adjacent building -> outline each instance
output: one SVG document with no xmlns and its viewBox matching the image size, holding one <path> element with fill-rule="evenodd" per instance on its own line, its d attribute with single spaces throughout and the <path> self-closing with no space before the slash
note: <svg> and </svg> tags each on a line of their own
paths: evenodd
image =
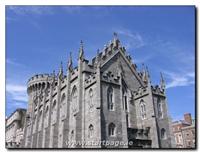
<svg viewBox="0 0 200 153">
<path fill-rule="evenodd" d="M 97 55 L 90 62 L 85 59 L 83 43 L 82 42 L 79 50 L 78 65 L 74 68 L 71 53 L 68 63 L 66 76 L 61 63 L 58 74 L 37 74 L 30 78 L 28 82 L 27 89 L 29 99 L 26 117 L 23 146 L 25 148 L 114 148 L 171 148 L 175 147 L 173 134 L 171 130 L 171 123 L 168 112 L 167 105 L 167 101 L 165 92 L 165 82 L 161 74 L 160 85 L 152 86 L 150 78 L 150 74 L 147 68 L 143 66 L 141 71 L 137 70 L 137 66 L 121 44 L 115 33 L 113 40 L 108 43 L 101 51 L 97 50 Z"/>
<path fill-rule="evenodd" d="M 195 145 L 195 139 L 196 141 L 195 134 L 195 120 L 193 120 L 190 113 L 186 113 L 185 115 L 184 113 L 184 120 L 177 121 L 173 122 L 172 127 L 173 127 L 173 131 L 175 139 L 177 149 L 178 148 L 193 148 L 197 147 Z"/>
<path fill-rule="evenodd" d="M 5 131 L 6 137 L 5 139 L 6 143 L 6 147 L 9 148 L 15 148 L 20 147 L 23 137 L 24 131 L 23 132 L 24 127 L 24 123 L 26 115 L 26 109 L 18 109 L 12 113 L 7 119 L 6 117 L 6 127 Z"/>
</svg>

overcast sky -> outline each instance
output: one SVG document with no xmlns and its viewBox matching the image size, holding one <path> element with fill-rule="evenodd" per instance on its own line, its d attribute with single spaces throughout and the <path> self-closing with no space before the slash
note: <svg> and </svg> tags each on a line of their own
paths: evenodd
<svg viewBox="0 0 200 153">
<path fill-rule="evenodd" d="M 85 50 L 86 58 L 90 59 L 96 55 L 97 49 L 103 49 L 104 45 L 113 39 L 113 32 L 117 32 L 122 45 L 126 47 L 128 53 L 133 57 L 133 62 L 137 64 L 139 71 L 143 63 L 148 66 L 151 76 L 151 80 L 154 85 L 159 84 L 161 71 L 166 81 L 167 89 L 166 91 L 168 103 L 169 113 L 174 120 L 181 119 L 184 113 L 189 112 L 194 116 L 195 110 L 195 17 L 195 8 L 186 6 L 178 7 L 99 7 L 73 7 L 55 6 L 51 7 L 47 6 L 7 6 L 6 9 L 6 114 L 7 116 L 17 108 L 26 108 L 27 104 L 26 84 L 28 79 L 33 75 L 39 73 L 50 73 L 54 70 L 58 72 L 60 61 L 63 61 L 65 67 L 69 56 L 69 52 L 72 51 L 74 62 L 76 65 L 80 40 L 83 40 Z"/>
</svg>

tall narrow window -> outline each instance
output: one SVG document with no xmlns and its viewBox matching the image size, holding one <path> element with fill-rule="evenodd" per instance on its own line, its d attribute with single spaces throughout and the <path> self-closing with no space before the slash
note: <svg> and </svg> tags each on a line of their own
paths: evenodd
<svg viewBox="0 0 200 153">
<path fill-rule="evenodd" d="M 41 122 L 42 118 L 42 110 L 40 110 L 39 117 L 39 122 Z"/>
<path fill-rule="evenodd" d="M 108 127 L 109 136 L 115 136 L 116 129 L 114 128 L 116 128 L 114 123 L 110 123 Z"/>
<path fill-rule="evenodd" d="M 93 137 L 94 132 L 94 128 L 92 124 L 91 123 L 89 127 L 88 131 L 89 129 L 88 133 L 88 137 L 91 138 Z"/>
<path fill-rule="evenodd" d="M 48 104 L 45 110 L 45 115 L 47 115 L 49 108 Z"/>
<path fill-rule="evenodd" d="M 127 109 L 127 96 L 125 95 L 124 97 L 125 109 L 126 111 Z"/>
<path fill-rule="evenodd" d="M 66 101 L 65 103 L 66 97 L 64 92 L 61 97 L 60 108 L 60 116 L 63 117 L 65 116 L 66 112 L 65 113 L 66 109 Z"/>
<path fill-rule="evenodd" d="M 71 131 L 71 137 L 70 135 L 71 141 L 74 141 L 75 140 L 74 137 L 75 139 L 74 134 L 74 130 Z"/>
<path fill-rule="evenodd" d="M 123 105 L 123 109 L 127 111 L 128 109 L 128 104 L 127 91 L 124 87 L 122 90 L 122 95 L 123 95 L 122 99 Z"/>
<path fill-rule="evenodd" d="M 63 103 L 64 102 L 66 98 L 65 93 L 63 93 L 61 99 L 61 103 Z"/>
<path fill-rule="evenodd" d="M 113 88 L 111 87 L 109 87 L 107 93 L 108 106 L 108 110 L 114 110 L 114 105 L 113 92 Z"/>
<path fill-rule="evenodd" d="M 91 88 L 89 91 L 89 108 L 92 108 L 93 106 L 93 90 Z"/>
<path fill-rule="evenodd" d="M 161 131 L 161 139 L 166 139 L 166 132 L 164 128 L 162 128 Z"/>
<path fill-rule="evenodd" d="M 126 119 L 127 129 L 129 126 L 129 121 L 128 114 L 126 114 Z"/>
<path fill-rule="evenodd" d="M 49 106 L 47 105 L 45 111 L 45 115 L 44 113 L 45 120 L 47 118 L 49 109 Z"/>
<path fill-rule="evenodd" d="M 142 119 L 146 119 L 146 104 L 143 99 L 140 101 L 140 107 L 141 117 Z"/>
<path fill-rule="evenodd" d="M 162 103 L 159 97 L 157 103 L 158 113 L 158 117 L 161 118 L 163 117 L 163 114 Z"/>
<path fill-rule="evenodd" d="M 77 89 L 75 86 L 72 91 L 72 108 L 73 112 L 77 111 L 78 106 L 78 102 Z"/>
<path fill-rule="evenodd" d="M 56 107 L 56 100 L 54 100 L 52 106 L 52 111 L 53 113 Z"/>
</svg>

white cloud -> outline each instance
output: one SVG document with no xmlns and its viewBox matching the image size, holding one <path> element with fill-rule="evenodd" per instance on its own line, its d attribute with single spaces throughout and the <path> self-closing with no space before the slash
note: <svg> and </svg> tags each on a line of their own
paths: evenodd
<svg viewBox="0 0 200 153">
<path fill-rule="evenodd" d="M 23 66 L 23 65 L 19 63 L 12 59 L 8 58 L 6 59 L 6 63 L 14 66 Z"/>
<path fill-rule="evenodd" d="M 126 37 L 126 41 L 125 45 L 127 49 L 133 49 L 143 47 L 145 44 L 143 39 L 141 35 L 142 34 L 136 33 L 138 32 L 133 32 L 127 29 L 114 29 L 114 31 L 121 35 Z"/>
<path fill-rule="evenodd" d="M 22 101 L 27 102 L 28 100 L 27 94 L 26 91 L 27 90 L 26 86 L 14 84 L 7 84 L 6 86 L 6 90 L 8 94 L 10 94 L 12 100 L 18 101 Z"/>
<path fill-rule="evenodd" d="M 170 88 L 182 86 L 186 86 L 193 85 L 195 83 L 194 79 L 195 75 L 194 72 L 181 73 L 165 72 L 164 73 L 166 76 L 170 81 L 170 82 L 166 84 L 166 88 Z"/>
<path fill-rule="evenodd" d="M 20 15 L 33 14 L 39 15 L 46 14 L 54 14 L 54 13 L 51 7 L 43 6 L 8 6 L 7 9 L 8 9 L 16 14 Z"/>
</svg>

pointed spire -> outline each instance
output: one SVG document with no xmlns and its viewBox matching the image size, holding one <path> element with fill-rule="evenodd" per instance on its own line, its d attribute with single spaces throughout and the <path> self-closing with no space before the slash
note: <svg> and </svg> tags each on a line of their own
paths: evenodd
<svg viewBox="0 0 200 153">
<path fill-rule="evenodd" d="M 119 39 L 118 38 L 118 36 L 116 32 L 113 33 L 114 39 L 115 40 Z"/>
<path fill-rule="evenodd" d="M 54 79 L 55 77 L 55 70 L 54 69 L 52 74 Z"/>
<path fill-rule="evenodd" d="M 100 67 L 100 50 L 98 48 L 97 53 L 95 63 L 96 67 Z"/>
<path fill-rule="evenodd" d="M 163 91 L 165 90 L 165 81 L 161 72 L 160 73 L 160 78 L 161 76 L 160 81 L 160 86 Z"/>
<path fill-rule="evenodd" d="M 81 39 L 80 45 L 79 54 L 79 58 L 82 62 L 84 58 L 84 52 L 83 45 L 83 41 Z"/>
<path fill-rule="evenodd" d="M 143 62 L 142 65 L 142 79 L 146 84 L 148 80 L 147 79 L 147 75 L 146 70 Z"/>
<path fill-rule="evenodd" d="M 142 67 L 142 72 L 143 70 L 142 75 L 142 80 L 146 83 L 148 83 L 150 81 L 150 77 L 147 65 L 145 68 L 144 64 L 143 62 Z"/>
<path fill-rule="evenodd" d="M 59 74 L 58 74 L 60 79 L 62 79 L 63 75 L 63 67 L 62 60 L 60 64 Z"/>
<path fill-rule="evenodd" d="M 100 51 L 101 50 L 97 49 L 97 56 L 99 56 Z"/>
<path fill-rule="evenodd" d="M 114 49 L 118 49 L 120 45 L 120 41 L 119 40 L 116 32 L 114 32 L 113 35 L 114 35 L 113 44 Z"/>
<path fill-rule="evenodd" d="M 100 52 L 99 48 L 97 51 L 96 61 L 99 62 L 100 58 L 99 56 Z"/>
<path fill-rule="evenodd" d="M 73 70 L 73 65 L 72 56 L 72 52 L 70 52 L 70 56 L 68 62 L 68 70 L 71 71 Z"/>
<path fill-rule="evenodd" d="M 52 84 L 50 85 L 54 86 L 55 82 L 56 75 L 55 74 L 55 70 L 53 70 L 52 77 Z"/>
<path fill-rule="evenodd" d="M 150 79 L 150 75 L 147 65 L 146 67 L 146 71 L 148 79 Z"/>
</svg>

